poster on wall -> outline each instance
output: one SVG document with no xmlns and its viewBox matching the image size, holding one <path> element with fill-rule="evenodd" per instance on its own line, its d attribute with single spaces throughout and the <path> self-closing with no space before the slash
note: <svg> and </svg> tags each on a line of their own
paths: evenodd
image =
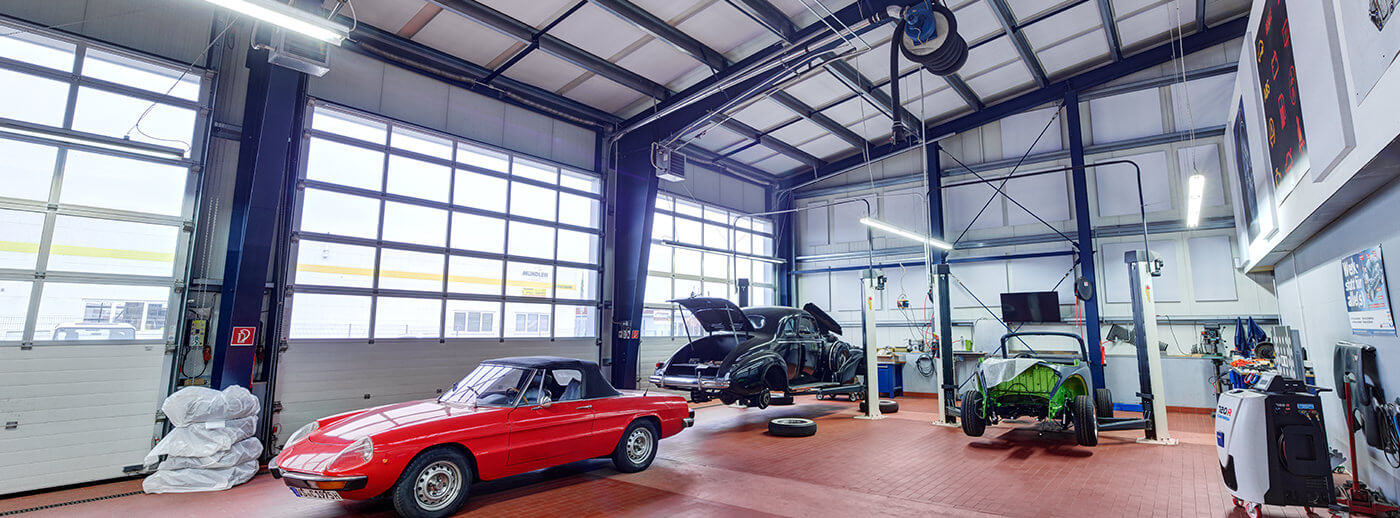
<svg viewBox="0 0 1400 518">
<path fill-rule="evenodd" d="M 1358 105 L 1371 93 L 1379 79 L 1395 60 L 1400 51 L 1400 16 L 1396 16 L 1400 8 L 1400 0 L 1376 0 L 1360 1 L 1342 1 L 1338 6 L 1342 28 L 1341 33 L 1345 41 L 1344 46 L 1350 60 L 1350 70 L 1352 78 L 1353 98 Z"/>
<path fill-rule="evenodd" d="M 1264 0 L 1264 6 L 1255 38 L 1256 61 L 1271 170 L 1277 201 L 1281 202 L 1305 174 L 1309 165 L 1300 98 L 1285 0 Z"/>
<path fill-rule="evenodd" d="M 1357 335 L 1386 335 L 1393 336 L 1397 335 L 1389 300 L 1381 249 L 1380 245 L 1373 247 L 1343 258 L 1341 264 L 1348 315 L 1353 333 Z"/>
<path fill-rule="evenodd" d="M 1260 230 L 1258 197 L 1254 180 L 1254 174 L 1252 166 L 1247 125 L 1245 115 L 1243 99 L 1239 100 L 1232 129 L 1234 144 L 1236 171 L 1242 203 L 1242 210 L 1250 243 L 1259 235 Z"/>
</svg>

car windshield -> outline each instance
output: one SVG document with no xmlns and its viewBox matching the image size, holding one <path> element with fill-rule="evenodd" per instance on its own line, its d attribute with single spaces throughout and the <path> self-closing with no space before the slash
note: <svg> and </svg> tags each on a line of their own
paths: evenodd
<svg viewBox="0 0 1400 518">
<path fill-rule="evenodd" d="M 501 365 L 482 364 L 437 399 L 441 402 L 463 403 L 481 406 L 513 406 L 534 370 Z"/>
</svg>

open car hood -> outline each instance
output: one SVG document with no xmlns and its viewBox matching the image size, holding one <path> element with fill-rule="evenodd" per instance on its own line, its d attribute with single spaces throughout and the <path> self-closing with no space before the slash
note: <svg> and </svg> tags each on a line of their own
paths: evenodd
<svg viewBox="0 0 1400 518">
<path fill-rule="evenodd" d="M 727 299 L 712 297 L 694 297 L 683 299 L 678 299 L 670 301 L 681 305 L 691 312 L 705 330 L 710 333 L 719 332 L 752 332 L 754 329 L 740 308 L 735 304 Z"/>
<path fill-rule="evenodd" d="M 842 327 L 830 316 L 813 303 L 809 302 L 804 305 L 802 309 L 810 314 L 815 320 L 819 329 L 826 332 L 838 335 L 842 335 Z"/>
</svg>

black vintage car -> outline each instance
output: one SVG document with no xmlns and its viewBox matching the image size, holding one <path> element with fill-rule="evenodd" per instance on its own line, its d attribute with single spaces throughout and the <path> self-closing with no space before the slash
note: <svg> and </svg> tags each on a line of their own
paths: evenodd
<svg viewBox="0 0 1400 518">
<path fill-rule="evenodd" d="M 665 362 L 659 363 L 649 381 L 664 388 L 690 391 L 692 401 L 700 402 L 716 398 L 727 404 L 738 402 L 761 408 L 769 406 L 772 391 L 782 392 L 786 398 L 798 393 L 843 386 L 852 387 L 857 375 L 865 372 L 863 350 L 839 339 L 841 327 L 828 315 L 809 302 L 803 309 L 787 307 L 751 307 L 742 309 L 728 300 L 720 298 L 695 297 L 675 301 L 690 311 L 705 334 L 682 347 Z"/>
</svg>

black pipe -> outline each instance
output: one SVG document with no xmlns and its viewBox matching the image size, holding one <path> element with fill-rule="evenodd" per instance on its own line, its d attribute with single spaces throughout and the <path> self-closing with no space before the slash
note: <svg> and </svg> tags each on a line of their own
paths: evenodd
<svg viewBox="0 0 1400 518">
<path fill-rule="evenodd" d="M 896 27 L 890 42 L 890 56 L 889 60 L 891 95 L 890 115 L 893 121 L 892 132 L 892 138 L 895 143 L 904 143 L 910 130 L 904 127 L 904 122 L 899 115 L 902 108 L 900 89 L 900 82 L 898 66 L 899 48 L 906 24 L 902 16 Z"/>
</svg>

